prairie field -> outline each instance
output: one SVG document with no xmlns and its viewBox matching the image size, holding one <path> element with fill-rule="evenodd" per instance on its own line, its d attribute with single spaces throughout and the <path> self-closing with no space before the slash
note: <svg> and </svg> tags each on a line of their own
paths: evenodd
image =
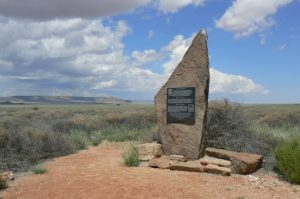
<svg viewBox="0 0 300 199">
<path fill-rule="evenodd" d="M 0 171 L 10 170 L 17 171 L 22 171 L 27 170 L 39 162 L 49 158 L 70 154 L 93 145 L 95 146 L 99 144 L 104 140 L 112 142 L 132 141 L 137 142 L 143 142 L 160 141 L 159 135 L 157 131 L 154 105 L 150 104 L 125 104 L 117 105 L 111 104 L 107 105 L 103 104 L 98 105 L 4 105 L 0 106 Z M 300 135 L 300 105 L 241 105 L 235 104 L 225 101 L 210 101 L 208 115 L 208 136 L 207 145 L 231 150 L 260 153 L 264 155 L 264 167 L 272 170 L 276 162 L 273 150 L 287 139 Z"/>
</svg>

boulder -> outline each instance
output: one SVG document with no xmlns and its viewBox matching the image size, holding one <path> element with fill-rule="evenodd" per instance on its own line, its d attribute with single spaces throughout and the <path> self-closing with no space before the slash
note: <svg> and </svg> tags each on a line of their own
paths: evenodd
<svg viewBox="0 0 300 199">
<path fill-rule="evenodd" d="M 186 158 L 184 156 L 180 155 L 170 155 L 170 160 L 172 161 L 176 161 L 185 162 L 186 160 Z"/>
<path fill-rule="evenodd" d="M 7 181 L 14 180 L 14 175 L 12 171 L 5 171 L 7 172 L 0 173 L 1 177 L 5 180 Z"/>
<path fill-rule="evenodd" d="M 197 160 L 204 154 L 205 142 L 207 135 L 207 112 L 208 102 L 209 80 L 209 64 L 207 44 L 207 36 L 205 31 L 201 30 L 195 37 L 186 53 L 181 61 L 175 69 L 166 83 L 164 84 L 155 97 L 155 106 L 157 118 L 157 122 L 163 150 L 166 155 L 170 155 L 175 154 L 184 156 L 189 160 Z M 175 107 L 177 112 L 182 109 L 184 113 L 180 115 L 182 122 L 168 122 L 168 111 L 167 100 L 168 96 L 173 94 L 168 93 L 168 89 L 180 89 L 189 88 L 194 89 L 194 99 L 188 102 L 184 102 L 184 106 L 179 105 L 174 106 L 170 106 L 170 110 Z M 192 123 L 185 123 L 184 118 L 183 120 L 185 114 L 189 115 L 193 113 L 195 114 L 190 117 L 193 117 L 193 121 L 188 121 Z"/>
<path fill-rule="evenodd" d="M 225 176 L 230 176 L 231 174 L 231 169 L 229 168 L 223 167 L 216 165 L 212 164 L 208 164 L 203 166 L 204 170 L 204 172 L 215 174 L 217 174 Z"/>
<path fill-rule="evenodd" d="M 143 161 L 147 161 L 154 158 L 159 157 L 161 156 L 162 150 L 161 144 L 159 144 L 155 142 L 151 143 L 148 143 L 137 145 L 136 148 L 138 152 L 139 156 L 139 159 Z"/>
<path fill-rule="evenodd" d="M 139 166 L 140 167 L 149 167 L 149 161 L 140 161 Z"/>
<path fill-rule="evenodd" d="M 205 153 L 207 154 L 206 155 L 231 161 L 231 163 L 230 167 L 232 171 L 232 173 L 241 174 L 250 174 L 258 170 L 262 166 L 263 156 L 258 154 L 245 153 L 229 151 L 227 150 L 212 148 L 206 148 Z"/>
<path fill-rule="evenodd" d="M 169 169 L 170 167 L 170 158 L 167 156 L 162 156 L 159 158 L 155 158 L 150 160 L 149 162 L 149 166 L 151 167 L 165 169 Z"/>
<path fill-rule="evenodd" d="M 199 160 L 193 160 L 195 161 L 180 162 L 176 162 L 170 165 L 170 169 L 173 170 L 185 171 L 196 172 L 203 172 L 203 168 L 200 163 Z"/>
<path fill-rule="evenodd" d="M 218 158 L 211 157 L 207 156 L 202 157 L 204 158 L 199 159 L 199 160 L 202 165 L 206 165 L 211 164 L 220 166 L 225 167 L 230 167 L 231 163 L 231 161 Z"/>
</svg>

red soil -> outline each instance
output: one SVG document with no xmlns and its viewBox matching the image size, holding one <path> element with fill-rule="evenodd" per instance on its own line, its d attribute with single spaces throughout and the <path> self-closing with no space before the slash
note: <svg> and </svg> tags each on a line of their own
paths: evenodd
<svg viewBox="0 0 300 199">
<path fill-rule="evenodd" d="M 244 197 L 245 199 L 280 198 L 300 199 L 300 186 L 287 183 L 280 180 L 273 174 L 268 173 L 264 171 L 259 171 L 252 175 L 234 175 L 227 177 L 204 173 L 198 173 L 179 171 L 174 171 L 142 167 L 136 168 L 129 168 L 122 165 L 122 153 L 126 144 L 111 144 L 103 146 L 94 147 L 69 156 L 61 157 L 48 162 L 43 167 L 49 171 L 42 175 L 34 175 L 34 174 L 19 178 L 11 184 L 10 188 L 3 193 L 3 198 L 39 199 L 56 198 L 67 199 L 72 198 L 97 199 L 102 198 L 106 199 L 113 198 L 168 198 L 172 199 L 205 198 L 233 198 Z"/>
</svg>

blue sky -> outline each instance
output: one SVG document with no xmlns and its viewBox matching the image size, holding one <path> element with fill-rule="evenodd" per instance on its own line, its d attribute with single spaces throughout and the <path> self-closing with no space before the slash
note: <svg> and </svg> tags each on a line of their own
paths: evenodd
<svg viewBox="0 0 300 199">
<path fill-rule="evenodd" d="M 211 70 L 210 99 L 228 98 L 234 101 L 246 103 L 300 103 L 300 4 L 299 0 L 235 0 L 231 1 L 213 0 L 124 0 L 120 2 L 108 0 L 55 0 L 46 2 L 41 0 L 0 0 L 0 96 L 27 95 L 61 95 L 84 96 L 114 96 L 129 99 L 152 100 L 157 91 L 165 82 L 182 57 L 195 35 L 201 28 L 205 28 L 208 34 L 208 44 Z"/>
</svg>

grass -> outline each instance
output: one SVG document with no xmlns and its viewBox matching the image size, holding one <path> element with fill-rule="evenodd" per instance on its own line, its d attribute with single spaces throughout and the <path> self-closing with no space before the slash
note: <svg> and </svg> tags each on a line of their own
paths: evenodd
<svg viewBox="0 0 300 199">
<path fill-rule="evenodd" d="M 93 146 L 97 146 L 102 142 L 103 138 L 101 132 L 95 132 L 90 138 L 91 142 Z"/>
<path fill-rule="evenodd" d="M 42 159 L 70 154 L 80 150 L 88 148 L 89 145 L 98 146 L 103 140 L 116 141 L 141 141 L 147 138 L 149 142 L 153 139 L 158 139 L 157 132 L 153 132 L 155 124 L 155 117 L 153 105 L 104 105 L 59 105 L 55 106 L 51 105 L 38 105 L 39 109 L 33 109 L 31 105 L 24 105 L 0 106 L 0 171 L 10 170 L 15 171 L 23 171 L 28 169 Z"/>
<path fill-rule="evenodd" d="M 298 123 L 298 116 L 300 119 L 300 105 L 294 105 L 242 105 L 230 103 L 227 99 L 223 101 L 214 101 L 209 104 L 208 117 L 208 126 L 209 134 L 208 145 L 213 147 L 236 151 L 258 153 L 264 156 L 263 166 L 267 169 L 273 169 L 276 165 L 276 159 L 274 153 L 275 148 L 290 138 L 296 135 L 300 135 L 300 120 Z"/>
<path fill-rule="evenodd" d="M 295 135 L 299 134 L 300 132 L 299 126 L 288 125 L 276 126 L 275 127 L 265 123 L 259 124 L 260 123 L 256 123 L 252 125 L 252 130 L 258 134 L 261 140 L 262 139 L 265 143 L 269 144 L 274 150 L 278 145 L 282 144 L 282 143 Z"/>
<path fill-rule="evenodd" d="M 47 173 L 47 170 L 43 168 L 33 168 L 31 171 L 35 174 L 43 174 Z"/>
<path fill-rule="evenodd" d="M 81 131 L 75 131 L 73 132 L 69 135 L 67 135 L 68 138 L 71 142 L 75 148 L 76 150 L 80 150 L 87 149 L 88 146 L 90 141 L 89 140 L 88 135 Z"/>
<path fill-rule="evenodd" d="M 42 159 L 70 154 L 82 149 L 87 149 L 90 145 L 97 146 L 104 140 L 112 141 L 139 141 L 146 142 L 159 141 L 160 139 L 156 125 L 156 119 L 153 105 L 130 104 L 117 106 L 112 104 L 108 105 L 100 104 L 102 105 L 38 105 L 37 109 L 30 105 L 12 105 L 8 106 L 0 105 L 0 171 L 8 170 L 17 171 L 23 171 L 30 168 Z M 233 104 L 226 100 L 221 101 L 214 101 L 209 103 L 208 120 L 209 138 L 207 143 L 211 146 L 232 150 L 259 153 L 264 155 L 264 167 L 270 169 L 274 167 L 276 163 L 274 152 L 275 148 L 290 138 L 296 135 L 300 135 L 300 105 L 245 105 Z"/>
<path fill-rule="evenodd" d="M 294 137 L 290 138 L 283 143 L 276 147 L 275 152 L 277 161 L 277 165 L 276 167 L 278 170 L 284 177 L 285 178 L 291 182 L 300 184 L 300 136 L 296 137 Z"/>
<path fill-rule="evenodd" d="M 131 145 L 123 155 L 123 161 L 124 165 L 126 165 L 128 167 L 138 167 L 140 163 L 138 152 L 135 146 L 133 145 Z"/>
</svg>

